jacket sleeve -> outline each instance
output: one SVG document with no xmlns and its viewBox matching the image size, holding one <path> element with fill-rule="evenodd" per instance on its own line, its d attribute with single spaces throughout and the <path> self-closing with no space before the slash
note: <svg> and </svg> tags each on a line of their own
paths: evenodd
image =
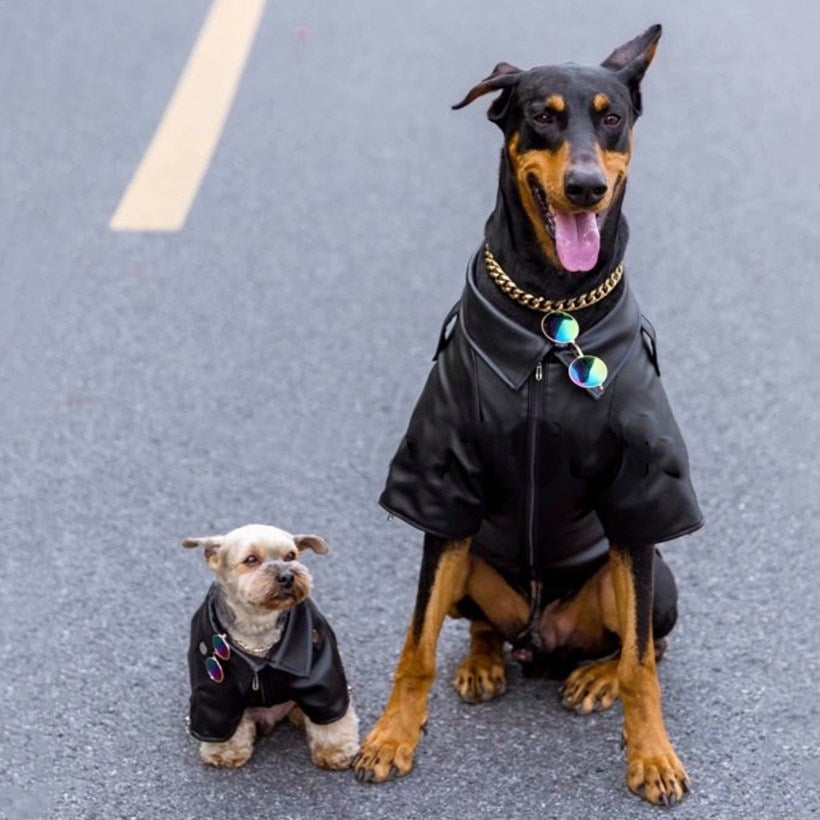
<svg viewBox="0 0 820 820">
<path fill-rule="evenodd" d="M 205 635 L 197 629 L 197 622 L 201 617 L 201 613 L 197 613 L 193 618 L 188 660 L 191 693 L 189 705 L 189 733 L 198 740 L 210 742 L 222 742 L 230 739 L 239 725 L 244 709 L 244 703 L 235 671 L 229 661 L 222 664 L 226 674 L 223 682 L 218 684 L 212 681 L 207 674 L 204 663 L 206 655 L 200 653 L 199 646 Z"/>
<path fill-rule="evenodd" d="M 313 655 L 310 674 L 305 678 L 294 678 L 291 685 L 293 697 L 306 716 L 315 724 L 323 725 L 333 722 L 341 718 L 347 710 L 350 698 L 346 679 L 334 632 L 328 623 L 321 616 L 314 619 L 313 636 Z"/>
<path fill-rule="evenodd" d="M 640 348 L 636 357 L 618 377 L 610 422 L 618 444 L 619 462 L 597 505 L 597 512 L 609 540 L 622 546 L 630 546 L 668 541 L 698 529 L 704 522 L 690 478 L 687 450 L 658 375 L 655 364 L 648 351 Z"/>
<path fill-rule="evenodd" d="M 439 354 L 411 417 L 408 428 L 390 465 L 386 485 L 379 502 L 389 512 L 425 532 L 449 539 L 468 537 L 478 532 L 483 517 L 484 501 L 479 454 L 473 439 L 476 386 L 473 381 L 471 353 L 457 325 L 451 338 L 439 347 Z"/>
</svg>

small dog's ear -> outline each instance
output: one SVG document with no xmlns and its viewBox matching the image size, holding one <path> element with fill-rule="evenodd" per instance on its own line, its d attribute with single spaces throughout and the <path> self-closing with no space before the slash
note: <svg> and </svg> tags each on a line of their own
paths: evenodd
<svg viewBox="0 0 820 820">
<path fill-rule="evenodd" d="M 641 114 L 642 108 L 640 89 L 640 83 L 655 54 L 658 42 L 662 32 L 661 24 L 656 24 L 633 39 L 617 48 L 601 63 L 602 67 L 607 68 L 615 72 L 628 87 L 631 95 L 634 112 L 636 117 Z"/>
<path fill-rule="evenodd" d="M 502 94 L 492 102 L 487 114 L 489 119 L 503 129 L 503 121 L 506 114 L 513 88 L 524 72 L 520 69 L 505 62 L 497 64 L 490 75 L 472 88 L 462 101 L 452 106 L 452 109 L 457 110 L 463 108 L 478 97 L 488 93 L 501 90 Z"/>
<path fill-rule="evenodd" d="M 199 537 L 193 537 L 185 538 L 182 542 L 182 546 L 189 548 L 203 547 L 206 560 L 210 563 L 218 554 L 224 542 L 224 536 L 220 535 L 215 536 Z"/>
<path fill-rule="evenodd" d="M 322 538 L 318 536 L 310 534 L 293 535 L 296 546 L 301 553 L 306 549 L 311 549 L 318 554 L 327 554 L 329 551 L 329 547 L 326 541 Z"/>
</svg>

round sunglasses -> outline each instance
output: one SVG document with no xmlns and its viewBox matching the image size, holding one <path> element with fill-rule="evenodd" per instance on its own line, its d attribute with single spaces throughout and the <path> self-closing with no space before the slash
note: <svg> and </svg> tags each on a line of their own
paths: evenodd
<svg viewBox="0 0 820 820">
<path fill-rule="evenodd" d="M 231 657 L 231 650 L 224 634 L 214 634 L 212 638 L 213 654 L 209 656 L 205 659 L 205 665 L 206 671 L 210 679 L 216 683 L 221 683 L 224 679 L 224 671 L 219 660 L 226 661 Z"/>
<path fill-rule="evenodd" d="M 585 355 L 581 349 L 575 342 L 579 334 L 579 326 L 577 321 L 571 314 L 560 311 L 554 311 L 544 315 L 541 322 L 541 329 L 547 339 L 558 345 L 569 347 L 575 356 L 574 360 L 568 365 L 568 374 L 572 382 L 581 388 L 596 388 L 601 386 L 607 377 L 607 366 L 601 358 L 591 355 Z"/>
</svg>

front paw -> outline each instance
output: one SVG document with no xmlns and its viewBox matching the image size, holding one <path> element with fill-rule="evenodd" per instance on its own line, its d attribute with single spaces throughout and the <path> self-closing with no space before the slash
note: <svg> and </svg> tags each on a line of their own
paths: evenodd
<svg viewBox="0 0 820 820">
<path fill-rule="evenodd" d="M 222 742 L 200 742 L 199 750 L 201 759 L 206 764 L 221 768 L 238 768 L 244 765 L 252 756 L 256 731 L 255 722 L 250 718 L 250 713 L 247 709 L 233 735 L 229 740 Z"/>
<path fill-rule="evenodd" d="M 395 713 L 391 715 L 383 715 L 365 739 L 353 763 L 355 778 L 361 782 L 380 782 L 408 775 L 412 768 L 415 749 L 418 744 L 424 719 L 415 722 L 406 715 Z"/>
<path fill-rule="evenodd" d="M 655 754 L 631 754 L 627 748 L 627 783 L 630 790 L 653 804 L 673 805 L 682 801 L 689 789 L 690 779 L 671 745 L 667 744 Z"/>
<path fill-rule="evenodd" d="M 202 761 L 209 765 L 220 768 L 238 768 L 244 765 L 252 756 L 253 744 L 235 744 L 233 740 L 220 743 L 201 742 L 199 751 Z"/>
<path fill-rule="evenodd" d="M 321 768 L 331 770 L 343 770 L 349 768 L 358 750 L 357 747 L 352 748 L 338 747 L 315 747 L 311 749 L 311 758 L 314 764 Z"/>
<path fill-rule="evenodd" d="M 490 655 L 470 655 L 461 662 L 453 679 L 453 685 L 462 700 L 469 703 L 476 703 L 488 701 L 505 693 L 507 681 L 505 668 L 502 661 Z"/>
</svg>

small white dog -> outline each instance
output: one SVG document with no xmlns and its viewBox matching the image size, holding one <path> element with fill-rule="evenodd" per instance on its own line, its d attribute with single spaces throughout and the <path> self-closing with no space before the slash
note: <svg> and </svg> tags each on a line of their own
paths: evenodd
<svg viewBox="0 0 820 820">
<path fill-rule="evenodd" d="M 223 535 L 184 539 L 184 547 L 203 547 L 207 563 L 216 579 L 192 620 L 188 659 L 192 693 L 190 702 L 189 731 L 200 742 L 200 758 L 209 765 L 234 768 L 244 765 L 251 756 L 257 728 L 266 734 L 285 715 L 298 725 L 304 724 L 313 763 L 327 769 L 346 769 L 359 749 L 358 724 L 332 629 L 310 598 L 312 576 L 298 558 L 306 548 L 323 555 L 329 551 L 326 542 L 316 535 L 292 535 L 273 526 L 246 525 Z"/>
</svg>

